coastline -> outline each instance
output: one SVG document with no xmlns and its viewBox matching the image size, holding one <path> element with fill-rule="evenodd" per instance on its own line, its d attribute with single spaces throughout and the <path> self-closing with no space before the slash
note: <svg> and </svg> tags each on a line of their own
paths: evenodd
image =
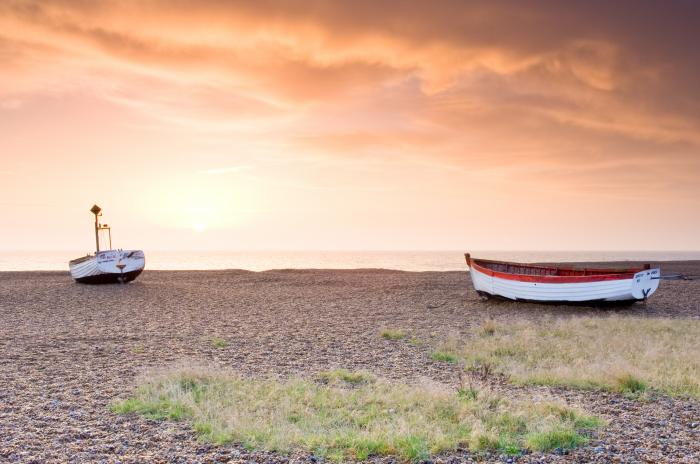
<svg viewBox="0 0 700 464">
<path fill-rule="evenodd" d="M 389 269 L 412 271 L 460 271 L 465 269 L 464 253 L 468 251 L 476 258 L 503 260 L 526 263 L 545 262 L 572 263 L 624 262 L 671 262 L 700 260 L 700 251 L 586 251 L 582 252 L 564 251 L 482 251 L 466 250 L 438 251 L 256 251 L 249 252 L 237 251 L 162 251 L 146 249 L 146 268 L 152 270 L 214 270 L 243 269 L 257 271 L 276 269 Z M 18 271 L 67 270 L 69 260 L 86 255 L 85 251 L 0 251 L 0 271 Z"/>
</svg>

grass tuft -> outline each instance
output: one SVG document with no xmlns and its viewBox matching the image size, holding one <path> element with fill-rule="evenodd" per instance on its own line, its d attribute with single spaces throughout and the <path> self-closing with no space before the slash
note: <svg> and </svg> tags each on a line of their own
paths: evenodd
<svg viewBox="0 0 700 464">
<path fill-rule="evenodd" d="M 143 345 L 137 344 L 138 345 L 134 345 L 131 350 L 133 354 L 143 354 L 145 351 Z"/>
<path fill-rule="evenodd" d="M 431 360 L 449 363 L 453 364 L 458 362 L 458 356 L 452 353 L 445 351 L 438 350 L 431 353 Z"/>
<path fill-rule="evenodd" d="M 482 334 L 488 336 L 494 335 L 496 331 L 497 327 L 496 323 L 494 320 L 490 319 L 486 319 L 481 325 L 480 329 Z"/>
<path fill-rule="evenodd" d="M 249 449 L 261 449 L 286 453 L 299 449 L 331 461 L 364 460 L 374 457 L 393 456 L 404 462 L 419 462 L 433 455 L 466 447 L 472 450 L 491 450 L 516 455 L 523 450 L 543 450 L 585 443 L 585 425 L 600 424 L 599 420 L 560 403 L 523 401 L 502 398 L 484 390 L 472 395 L 438 387 L 391 383 L 382 379 L 363 380 L 367 375 L 338 370 L 328 372 L 332 382 L 319 383 L 306 380 L 246 379 L 234 374 L 209 371 L 180 370 L 155 377 L 140 387 L 132 398 L 113 404 L 111 410 L 118 413 L 137 413 L 153 419 L 190 420 L 200 440 L 221 444 L 235 442 Z"/>
<path fill-rule="evenodd" d="M 644 381 L 629 374 L 624 374 L 617 378 L 616 381 L 617 390 L 624 393 L 641 393 L 647 390 L 648 386 Z"/>
<path fill-rule="evenodd" d="M 555 449 L 569 449 L 588 444 L 588 438 L 572 430 L 549 430 L 551 431 L 538 432 L 528 435 L 526 439 L 526 443 L 529 449 L 536 451 L 545 451 Z"/>
<path fill-rule="evenodd" d="M 412 462 L 427 460 L 430 456 L 428 448 L 428 444 L 426 439 L 420 436 L 414 435 L 406 435 L 408 436 L 400 437 L 396 442 L 396 454 L 406 460 Z"/>
<path fill-rule="evenodd" d="M 376 379 L 374 375 L 365 371 L 351 371 L 344 369 L 334 369 L 332 370 L 323 371 L 318 374 L 319 380 L 324 383 L 333 384 L 343 383 L 352 385 L 356 385 L 374 382 Z"/>
<path fill-rule="evenodd" d="M 474 401 L 478 399 L 479 393 L 479 389 L 471 386 L 457 389 L 458 397 L 467 401 Z"/>
<path fill-rule="evenodd" d="M 122 402 L 111 405 L 110 411 L 121 414 L 136 413 L 143 415 L 148 418 L 154 420 L 160 420 L 167 419 L 177 421 L 181 420 L 186 417 L 190 416 L 191 412 L 188 407 L 179 401 L 174 401 L 169 398 L 163 396 L 154 400 L 144 401 L 137 397 L 128 399 Z"/>
<path fill-rule="evenodd" d="M 380 336 L 385 339 L 392 340 L 399 340 L 405 338 L 407 335 L 404 330 L 388 329 L 384 329 L 380 332 Z"/>
<path fill-rule="evenodd" d="M 223 338 L 216 336 L 211 338 L 211 345 L 217 348 L 224 348 L 228 346 L 228 341 Z"/>
</svg>

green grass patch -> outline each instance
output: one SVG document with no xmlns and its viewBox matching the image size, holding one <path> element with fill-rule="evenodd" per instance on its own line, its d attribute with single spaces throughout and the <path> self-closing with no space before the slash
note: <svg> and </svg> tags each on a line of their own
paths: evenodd
<svg viewBox="0 0 700 464">
<path fill-rule="evenodd" d="M 457 355 L 446 351 L 437 350 L 431 353 L 431 359 L 435 361 L 450 363 L 457 363 L 459 359 Z"/>
<path fill-rule="evenodd" d="M 224 348 L 228 346 L 228 341 L 223 338 L 219 337 L 212 337 L 211 339 L 211 343 L 213 347 L 220 348 Z"/>
<path fill-rule="evenodd" d="M 468 387 L 458 388 L 457 393 L 459 398 L 469 401 L 473 401 L 477 399 L 479 395 L 480 390 L 472 386 L 466 386 Z"/>
<path fill-rule="evenodd" d="M 402 330 L 390 329 L 384 329 L 380 332 L 380 336 L 385 339 L 392 340 L 399 340 L 404 338 L 407 336 L 406 332 Z"/>
<path fill-rule="evenodd" d="M 191 416 L 191 410 L 181 402 L 167 397 L 164 395 L 158 398 L 154 398 L 149 401 L 143 401 L 138 398 L 131 398 L 121 402 L 112 404 L 110 407 L 110 411 L 121 414 L 137 413 L 153 420 L 160 420 L 167 419 L 177 421 L 182 420 L 183 418 Z"/>
<path fill-rule="evenodd" d="M 647 390 L 648 387 L 646 382 L 629 374 L 625 374 L 617 378 L 617 389 L 624 393 L 641 393 Z"/>
<path fill-rule="evenodd" d="M 507 375 L 514 383 L 564 386 L 588 389 L 600 389 L 636 395 L 646 391 L 654 391 L 676 396 L 700 398 L 700 321 L 659 318 L 613 317 L 584 317 L 560 319 L 546 319 L 538 321 L 516 320 L 493 322 L 491 329 L 475 328 L 469 336 L 461 337 L 457 348 L 451 350 L 473 368 L 486 365 L 495 372 Z"/>
<path fill-rule="evenodd" d="M 344 383 L 352 385 L 357 385 L 365 383 L 370 383 L 375 381 L 375 376 L 368 372 L 364 371 L 350 371 L 346 369 L 334 369 L 332 370 L 323 371 L 318 374 L 318 379 L 322 382 L 332 384 Z"/>
<path fill-rule="evenodd" d="M 322 383 L 300 379 L 247 379 L 231 373 L 180 370 L 156 377 L 141 386 L 132 398 L 113 404 L 111 410 L 118 413 L 137 413 L 153 419 L 189 420 L 201 440 L 221 444 L 235 441 L 250 449 L 259 449 L 288 453 L 294 450 L 302 450 L 333 461 L 364 460 L 374 456 L 395 456 L 402 462 L 418 462 L 436 454 L 467 447 L 473 451 L 488 450 L 517 454 L 526 449 L 541 450 L 577 445 L 585 442 L 584 432 L 601 421 L 578 410 L 553 402 L 518 401 L 497 396 L 483 389 L 475 396 L 436 386 L 407 385 L 374 378 L 369 382 L 365 373 L 355 376 L 352 372 L 336 370 Z"/>
<path fill-rule="evenodd" d="M 528 448 L 537 451 L 545 451 L 558 448 L 573 448 L 584 445 L 588 443 L 587 437 L 581 435 L 571 430 L 550 430 L 552 431 L 538 432 L 534 433 L 527 436 L 526 441 Z"/>
</svg>

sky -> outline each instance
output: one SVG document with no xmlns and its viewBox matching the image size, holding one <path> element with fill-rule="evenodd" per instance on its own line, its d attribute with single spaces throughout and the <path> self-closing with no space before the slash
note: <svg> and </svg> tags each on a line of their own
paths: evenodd
<svg viewBox="0 0 700 464">
<path fill-rule="evenodd" d="M 172 1 L 4 0 L 0 10 L 0 250 L 89 249 L 93 243 L 91 205 L 96 202 L 104 209 L 103 221 L 113 227 L 114 247 L 181 250 L 700 250 L 700 3 L 692 1 L 646 2 L 466 1 L 270 1 L 176 0 Z"/>
</svg>

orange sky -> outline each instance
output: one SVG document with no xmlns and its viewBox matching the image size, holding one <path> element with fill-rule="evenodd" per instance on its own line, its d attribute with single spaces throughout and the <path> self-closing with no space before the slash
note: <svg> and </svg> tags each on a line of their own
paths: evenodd
<svg viewBox="0 0 700 464">
<path fill-rule="evenodd" d="M 698 2 L 610 2 L 316 1 L 6 1 L 0 2 L 0 249 L 89 249 L 92 245 L 90 207 L 95 201 L 105 209 L 105 221 L 114 226 L 115 246 L 148 249 L 361 249 L 700 250 L 700 61 L 697 50 L 700 8 Z"/>
</svg>

